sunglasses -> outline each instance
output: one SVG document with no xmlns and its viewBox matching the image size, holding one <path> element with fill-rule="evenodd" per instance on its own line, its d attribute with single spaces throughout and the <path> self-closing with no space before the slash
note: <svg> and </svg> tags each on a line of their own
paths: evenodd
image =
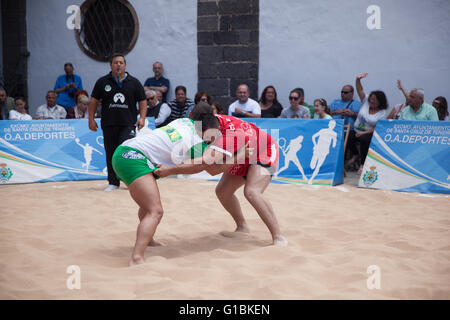
<svg viewBox="0 0 450 320">
<path fill-rule="evenodd" d="M 341 91 L 341 94 L 347 94 L 351 92 L 352 91 Z"/>
<path fill-rule="evenodd" d="M 154 96 L 152 97 L 147 98 L 147 101 L 153 100 L 155 97 Z"/>
<path fill-rule="evenodd" d="M 206 102 L 209 100 L 207 98 L 203 97 L 199 100 L 202 101 Z"/>
<path fill-rule="evenodd" d="M 294 100 L 295 101 L 299 100 L 299 97 L 295 97 L 291 96 L 290 95 L 289 100 Z"/>
</svg>

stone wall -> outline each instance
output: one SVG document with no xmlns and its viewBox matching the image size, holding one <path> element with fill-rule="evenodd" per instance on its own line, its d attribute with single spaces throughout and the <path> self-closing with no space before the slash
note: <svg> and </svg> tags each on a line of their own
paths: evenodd
<svg viewBox="0 0 450 320">
<path fill-rule="evenodd" d="M 29 53 L 27 48 L 26 9 L 26 0 L 3 0 L 1 7 L 2 37 L 3 61 L 1 62 L 3 66 L 3 77 L 4 85 L 7 90 L 9 96 L 23 96 L 28 97 L 27 74 L 27 60 Z"/>
<path fill-rule="evenodd" d="M 226 111 L 230 103 L 236 100 L 235 92 L 238 85 L 244 83 L 249 86 L 251 98 L 258 100 L 259 40 L 259 0 L 198 0 L 197 22 L 198 66 L 198 91 L 206 91 L 212 95 L 214 100 L 220 102 Z"/>
</svg>

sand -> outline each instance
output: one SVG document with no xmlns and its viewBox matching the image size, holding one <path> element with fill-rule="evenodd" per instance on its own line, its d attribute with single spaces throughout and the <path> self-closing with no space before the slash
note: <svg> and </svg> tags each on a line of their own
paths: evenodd
<svg viewBox="0 0 450 320">
<path fill-rule="evenodd" d="M 234 238 L 226 238 L 219 233 L 234 230 L 234 223 L 215 198 L 215 182 L 190 179 L 168 179 L 158 181 L 165 214 L 154 238 L 163 243 L 164 247 L 148 248 L 146 252 L 146 264 L 128 267 L 137 225 L 137 208 L 125 187 L 109 193 L 103 192 L 106 181 L 87 181 L 1 186 L 0 233 L 0 299 L 450 299 L 450 196 L 427 195 L 363 189 L 347 184 L 336 187 L 270 184 L 266 193 L 276 211 L 283 232 L 290 242 L 287 247 L 271 247 L 270 233 L 239 190 L 238 195 L 252 233 Z M 81 288 L 70 290 L 67 286 L 67 268 L 72 265 L 79 266 Z M 368 267 L 374 265 L 379 268 L 380 289 L 367 289 Z"/>
</svg>

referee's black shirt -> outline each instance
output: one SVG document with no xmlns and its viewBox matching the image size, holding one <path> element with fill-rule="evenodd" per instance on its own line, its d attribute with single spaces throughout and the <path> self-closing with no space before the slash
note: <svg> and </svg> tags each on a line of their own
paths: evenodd
<svg viewBox="0 0 450 320">
<path fill-rule="evenodd" d="M 94 98 L 101 101 L 102 106 L 101 115 L 101 127 L 116 126 L 130 126 L 136 123 L 139 112 L 137 106 L 137 102 L 141 101 L 146 99 L 145 92 L 143 87 L 139 80 L 126 73 L 126 78 L 119 84 L 114 78 L 111 71 L 110 73 L 98 79 L 95 85 L 91 95 Z"/>
</svg>

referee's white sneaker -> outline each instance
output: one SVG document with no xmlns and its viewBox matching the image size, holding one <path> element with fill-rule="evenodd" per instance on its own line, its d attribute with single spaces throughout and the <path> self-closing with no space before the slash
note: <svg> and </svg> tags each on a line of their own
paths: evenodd
<svg viewBox="0 0 450 320">
<path fill-rule="evenodd" d="M 109 192 L 119 188 L 119 186 L 109 184 L 107 188 L 103 190 L 106 192 Z"/>
</svg>

